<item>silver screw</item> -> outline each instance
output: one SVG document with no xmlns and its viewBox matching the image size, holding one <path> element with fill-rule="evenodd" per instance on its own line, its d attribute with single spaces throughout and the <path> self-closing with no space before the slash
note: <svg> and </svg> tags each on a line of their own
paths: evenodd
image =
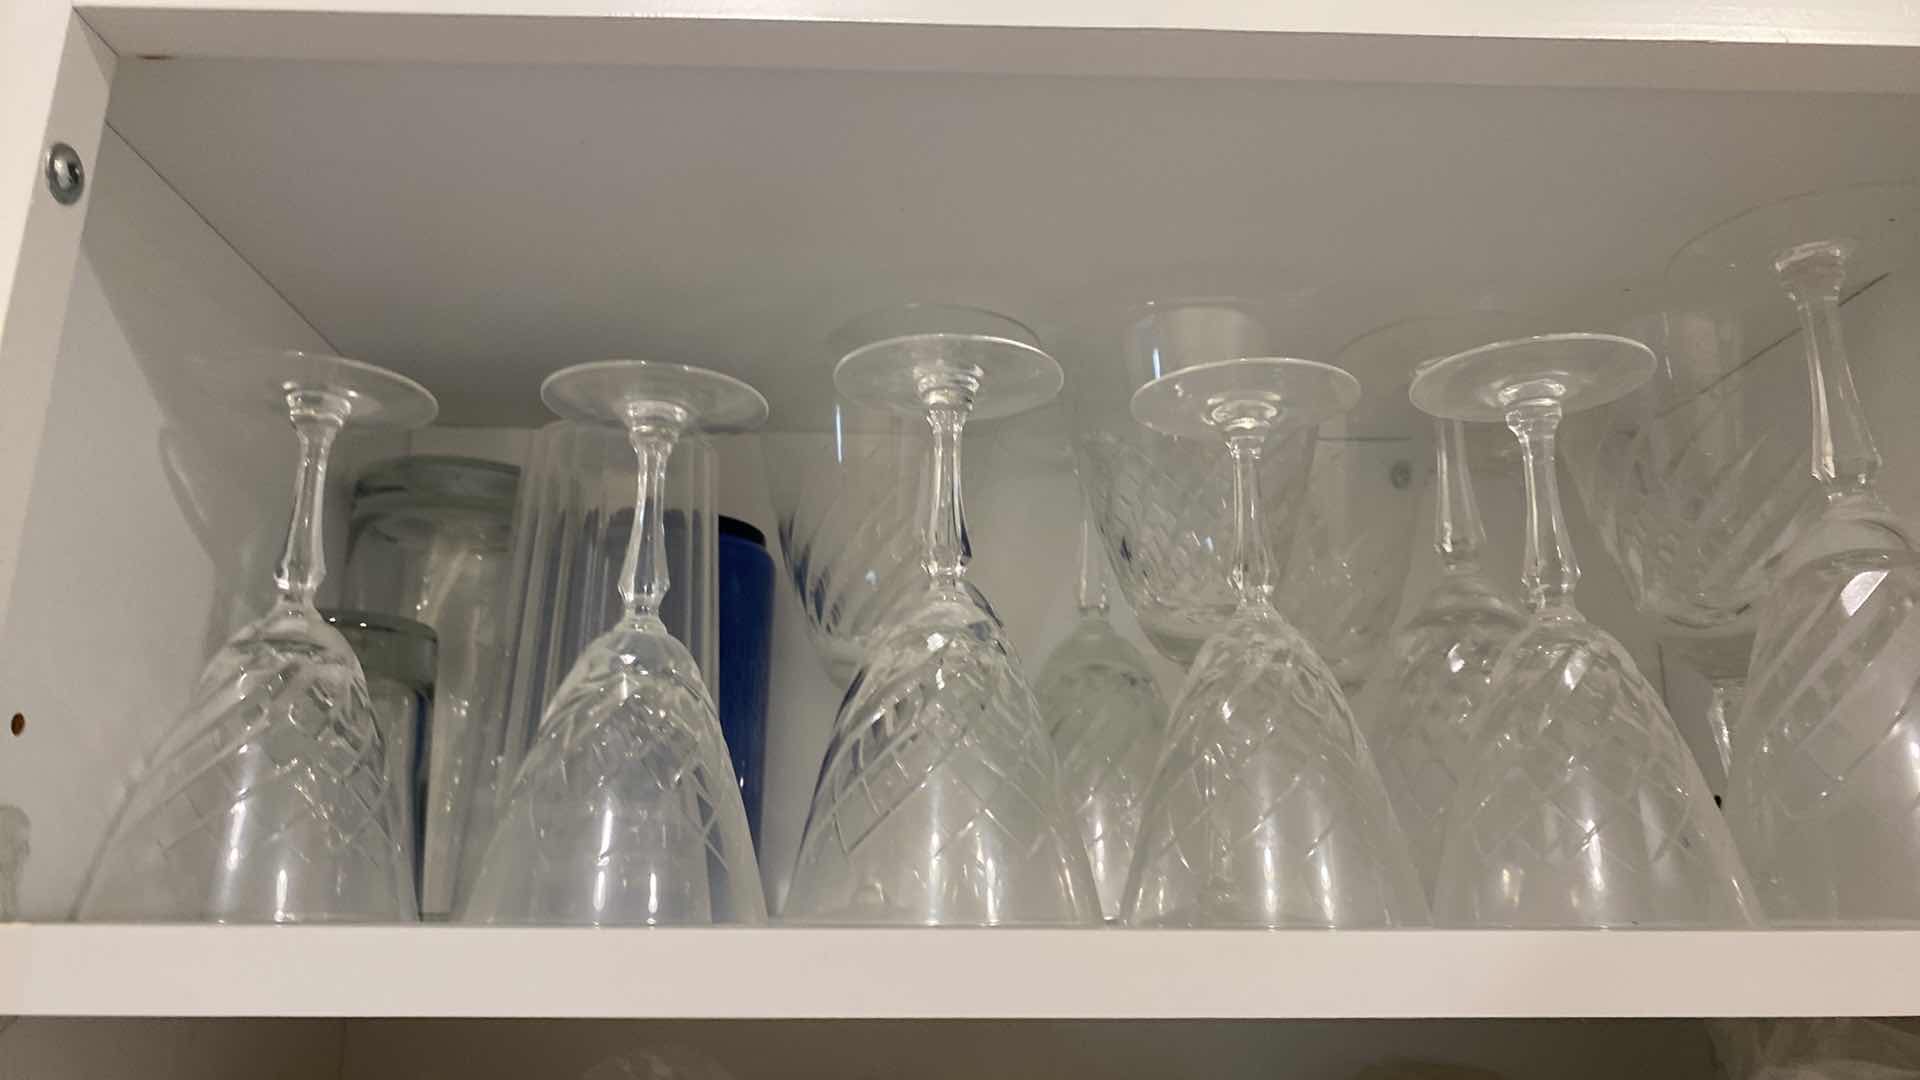
<svg viewBox="0 0 1920 1080">
<path fill-rule="evenodd" d="M 71 146 L 63 142 L 57 142 L 48 149 L 44 170 L 50 193 L 57 202 L 63 205 L 72 205 L 81 197 L 85 186 L 85 171 L 79 155 Z"/>
</svg>

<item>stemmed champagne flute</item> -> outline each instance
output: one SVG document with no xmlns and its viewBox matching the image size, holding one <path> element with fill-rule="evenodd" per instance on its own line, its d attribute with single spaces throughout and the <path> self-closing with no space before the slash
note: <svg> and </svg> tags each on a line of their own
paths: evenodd
<svg viewBox="0 0 1920 1080">
<path fill-rule="evenodd" d="M 1920 735 L 1920 562 L 1913 525 L 1893 512 L 1875 489 L 1881 462 L 1854 387 L 1841 327 L 1841 303 L 1848 285 L 1868 282 L 1920 247 L 1920 185 L 1860 186 L 1804 196 L 1748 212 L 1711 229 L 1682 248 L 1669 267 L 1670 278 L 1686 284 L 1716 283 L 1737 296 L 1758 288 L 1782 289 L 1799 315 L 1812 400 L 1811 466 L 1823 498 L 1780 563 L 1778 580 L 1762 603 L 1750 664 L 1751 689 L 1733 735 L 1733 762 L 1727 812 L 1771 919 L 1794 923 L 1907 923 L 1920 918 Z"/>
<path fill-rule="evenodd" d="M 1478 422 L 1505 421 L 1521 443 L 1528 503 L 1523 583 L 1532 620 L 1499 656 L 1479 718 L 1478 762 L 1449 811 L 1434 904 L 1435 920 L 1444 925 L 1550 928 L 1738 926 L 1751 922 L 1749 888 L 1726 829 L 1695 762 L 1657 694 L 1620 643 L 1579 614 L 1572 600 L 1579 573 L 1562 513 L 1556 473 L 1555 434 L 1563 413 L 1605 405 L 1646 380 L 1654 358 L 1644 344 L 1613 335 L 1566 333 L 1501 341 L 1431 361 L 1420 368 L 1409 391 L 1415 406 L 1440 419 Z"/>
<path fill-rule="evenodd" d="M 667 464 L 677 438 L 693 432 L 719 433 L 752 430 L 767 418 L 767 402 L 753 387 L 718 372 L 669 363 L 614 359 L 555 371 L 542 385 L 542 400 L 562 418 L 625 427 L 639 465 L 635 509 L 618 587 L 624 610 L 618 623 L 586 646 L 549 702 L 532 746 L 513 779 L 461 916 L 467 922 L 593 925 L 687 925 L 765 922 L 765 902 L 741 796 L 709 689 L 688 650 L 669 634 L 658 613 L 668 587 L 663 501 Z"/>
<path fill-rule="evenodd" d="M 1334 675 L 1308 642 L 1273 606 L 1269 555 L 1260 522 L 1259 459 L 1268 437 L 1310 427 L 1353 406 L 1361 390 L 1353 376 L 1332 366 L 1302 360 L 1263 358 L 1220 361 L 1189 367 L 1155 379 L 1136 391 L 1131 408 L 1140 422 L 1168 435 L 1225 442 L 1232 462 L 1236 521 L 1231 579 L 1239 601 L 1234 615 L 1202 646 L 1173 709 L 1170 742 L 1149 788 L 1122 918 L 1135 926 L 1300 928 L 1383 927 L 1422 922 L 1427 914 L 1421 888 L 1373 760 Z"/>
<path fill-rule="evenodd" d="M 969 552 L 960 493 L 960 439 L 967 420 L 1011 415 L 1047 402 L 1063 381 L 1058 364 L 1007 320 L 1005 333 L 927 331 L 880 339 L 849 352 L 835 368 L 835 386 L 847 399 L 924 417 L 933 431 L 924 578 L 919 591 L 900 602 L 873 638 L 839 712 L 805 826 L 782 916 L 800 922 L 924 925 L 1086 924 L 1099 919 L 1099 903 L 1077 822 L 1063 801 L 1053 750 L 1035 698 L 998 618 L 965 575 Z"/>
<path fill-rule="evenodd" d="M 1077 601 L 1079 616 L 1071 632 L 1053 649 L 1034 680 L 1035 694 L 1058 756 L 1061 779 L 1067 802 L 1078 818 L 1105 919 L 1117 921 L 1139 827 L 1145 791 L 1164 746 L 1167 710 L 1145 656 L 1116 632 L 1108 617 L 1107 554 L 1089 515 L 1081 520 Z"/>
<path fill-rule="evenodd" d="M 300 446 L 292 513 L 268 611 L 233 635 L 204 668 L 186 711 L 124 803 L 99 852 L 75 912 L 79 919 L 260 923 L 406 921 L 416 917 L 409 842 L 401 829 L 403 793 L 386 772 L 386 733 L 380 732 L 360 664 L 345 639 L 322 619 L 313 601 L 325 574 L 322 513 L 331 447 L 344 425 L 405 430 L 429 423 L 438 411 L 432 394 L 402 375 L 350 360 L 295 350 L 195 360 L 208 392 L 236 399 L 242 407 L 272 406 L 290 419 Z"/>
</svg>

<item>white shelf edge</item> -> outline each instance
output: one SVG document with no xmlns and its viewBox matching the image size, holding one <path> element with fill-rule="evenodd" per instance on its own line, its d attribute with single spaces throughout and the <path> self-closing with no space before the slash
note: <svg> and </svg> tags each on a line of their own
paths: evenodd
<svg viewBox="0 0 1920 1080">
<path fill-rule="evenodd" d="M 1439 6 L 1422 0 L 1300 0 L 1282 5 L 1263 0 L 1198 0 L 1173 6 L 1161 0 L 638 0 L 318 0 L 115 0 L 115 6 L 181 10 L 231 10 L 533 16 L 849 22 L 1024 27 L 1197 29 L 1301 33 L 1584 40 L 1593 39 L 1851 44 L 1920 44 L 1920 12 L 1899 0 L 1745 0 L 1737 5 L 1715 0 L 1592 0 L 1579 4 L 1541 4 L 1524 0 L 1468 0 Z"/>
<path fill-rule="evenodd" d="M 1407 931 L 1318 933 L 1168 931 L 751 929 L 605 930 L 397 927 L 309 927 L 0 925 L 0 1015 L 219 1016 L 764 1018 L 1347 1018 L 1862 1016 L 1920 1014 L 1920 987 L 1909 974 L 1920 954 L 1920 931 L 1520 932 Z"/>
<path fill-rule="evenodd" d="M 123 57 L 692 66 L 985 74 L 1017 74 L 1789 92 L 1920 93 L 1920 17 L 1867 14 L 1868 0 L 1835 4 L 1844 14 L 1787 28 L 1778 14 L 1758 9 L 1748 21 L 1556 19 L 1489 15 L 1478 20 L 1413 17 L 1288 17 L 1290 5 L 1265 5 L 1255 14 L 1228 2 L 1160 8 L 1160 14 L 1069 3 L 1031 10 L 962 3 L 836 4 L 810 8 L 788 3 L 620 7 L 598 0 L 545 4 L 514 0 L 359 0 L 353 3 L 238 0 L 113 0 L 77 6 L 88 23 Z"/>
</svg>

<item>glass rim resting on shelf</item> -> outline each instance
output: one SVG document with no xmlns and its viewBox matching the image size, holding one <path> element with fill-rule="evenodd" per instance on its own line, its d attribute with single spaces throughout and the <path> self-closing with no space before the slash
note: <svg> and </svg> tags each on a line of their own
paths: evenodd
<svg viewBox="0 0 1920 1080">
<path fill-rule="evenodd" d="M 274 406 L 292 424 L 300 449 L 284 551 L 273 572 L 274 594 L 266 612 L 239 628 L 209 661 L 186 709 L 120 806 L 75 905 L 81 919 L 240 922 L 410 921 L 417 916 L 399 796 L 388 780 L 385 745 L 358 660 L 344 638 L 323 620 L 314 602 L 326 572 L 323 544 L 327 468 L 335 438 L 348 423 L 397 429 L 427 424 L 438 412 L 433 396 L 412 379 L 369 364 L 313 351 L 271 350 L 189 356 L 185 367 L 209 395 L 246 407 Z"/>
<path fill-rule="evenodd" d="M 1558 491 L 1554 438 L 1562 415 L 1614 401 L 1649 377 L 1655 357 L 1645 344 L 1620 335 L 1574 332 L 1527 336 L 1480 346 L 1422 364 L 1409 395 L 1420 409 L 1442 419 L 1505 423 L 1520 442 L 1528 502 L 1522 582 L 1531 619 L 1502 651 L 1480 710 L 1478 763 L 1450 806 L 1434 905 L 1437 924 L 1542 929 L 1746 926 L 1754 921 L 1744 870 L 1694 759 L 1659 697 L 1620 642 L 1584 617 L 1573 604 L 1580 573 Z"/>
<path fill-rule="evenodd" d="M 1079 821 L 1105 920 L 1118 923 L 1145 791 L 1163 747 L 1168 710 L 1146 658 L 1114 628 L 1110 618 L 1105 547 L 1100 540 L 1089 508 L 1083 507 L 1078 529 L 1078 570 L 1075 592 L 1076 616 L 1066 635 L 1051 648 L 1033 678 L 1034 692 L 1059 759 L 1062 786 Z"/>
<path fill-rule="evenodd" d="M 1430 901 L 1437 883 L 1445 814 L 1462 780 L 1472 770 L 1480 705 L 1490 686 L 1492 669 L 1505 645 L 1526 621 L 1520 609 L 1483 571 L 1480 560 L 1488 542 L 1473 489 L 1463 421 L 1435 418 L 1433 546 L 1440 563 L 1439 577 L 1396 626 L 1364 688 L 1352 705 L 1380 770 Z"/>
<path fill-rule="evenodd" d="M 1780 563 L 1774 587 L 1762 601 L 1749 666 L 1750 690 L 1734 727 L 1727 815 L 1755 874 L 1762 905 L 1777 924 L 1911 926 L 1920 921 L 1920 893 L 1913 874 L 1920 838 L 1912 813 L 1920 732 L 1912 717 L 1913 674 L 1920 666 L 1910 612 L 1920 592 L 1920 551 L 1915 524 L 1879 493 L 1884 464 L 1854 382 L 1844 327 L 1849 285 L 1863 291 L 1891 269 L 1920 265 L 1920 183 L 1861 184 L 1796 196 L 1737 214 L 1685 244 L 1669 264 L 1669 278 L 1699 278 L 1730 291 L 1759 290 L 1790 303 L 1797 318 L 1809 390 L 1810 468 L 1819 497 Z"/>
<path fill-rule="evenodd" d="M 1310 427 L 1351 407 L 1361 394 L 1358 379 L 1333 365 L 1279 357 L 1253 357 L 1196 365 L 1165 375 L 1135 391 L 1130 408 L 1139 422 L 1167 435 L 1225 441 L 1233 466 L 1236 525 L 1231 576 L 1237 611 L 1201 648 L 1172 712 L 1172 735 L 1149 790 L 1122 918 L 1132 926 L 1318 929 L 1397 926 L 1421 923 L 1426 915 L 1425 899 L 1383 785 L 1336 678 L 1303 635 L 1274 607 L 1270 554 L 1259 523 L 1258 462 L 1266 438 L 1275 427 Z"/>
<path fill-rule="evenodd" d="M 884 338 L 849 352 L 835 367 L 835 387 L 843 397 L 888 411 L 924 417 L 932 431 L 921 586 L 894 601 L 839 709 L 803 831 L 782 918 L 789 922 L 846 925 L 1091 925 L 1099 921 L 1098 899 L 1077 823 L 1060 798 L 1056 762 L 1035 697 L 991 607 L 965 576 L 970 556 L 960 482 L 961 433 L 973 415 L 1004 416 L 1044 403 L 1059 390 L 1059 365 L 1037 345 L 994 334 L 934 330 Z"/>
<path fill-rule="evenodd" d="M 658 613 L 668 588 L 663 499 L 667 461 L 682 433 L 752 430 L 767 417 L 767 401 L 756 389 L 728 375 L 688 365 L 635 360 L 608 360 L 576 365 L 549 375 L 542 385 L 542 401 L 564 418 L 625 428 L 638 464 L 633 519 L 618 584 L 624 610 L 615 624 L 588 643 L 546 706 L 538 733 L 510 785 L 488 848 L 460 911 L 461 921 L 537 925 L 650 926 L 764 922 L 765 898 L 740 793 L 711 691 L 688 650 L 668 633 Z"/>
</svg>

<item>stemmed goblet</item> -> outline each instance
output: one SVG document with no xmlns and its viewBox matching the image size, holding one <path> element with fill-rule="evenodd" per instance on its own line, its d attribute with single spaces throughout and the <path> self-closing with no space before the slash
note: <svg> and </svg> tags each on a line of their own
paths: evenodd
<svg viewBox="0 0 1920 1080">
<path fill-rule="evenodd" d="M 1412 857 L 1430 897 L 1437 885 L 1446 813 L 1475 762 L 1480 705 L 1490 693 L 1494 666 L 1503 649 L 1527 621 L 1508 597 L 1481 569 L 1480 556 L 1487 542 L 1469 476 L 1464 429 L 1459 421 L 1437 420 L 1435 443 L 1436 503 L 1433 541 L 1442 567 L 1439 580 L 1388 640 L 1381 662 L 1356 700 L 1355 710 L 1406 835 Z"/>
<path fill-rule="evenodd" d="M 1055 748 L 1068 807 L 1077 815 L 1105 919 L 1117 922 L 1139 827 L 1144 794 L 1164 746 L 1167 710 L 1145 656 L 1116 632 L 1108 617 L 1105 549 L 1089 515 L 1081 520 L 1077 604 L 1080 615 L 1071 631 L 1051 652 L 1034 681 L 1035 695 Z"/>
<path fill-rule="evenodd" d="M 1078 479 L 1108 553 L 1114 579 L 1149 643 L 1163 656 L 1186 669 L 1203 643 L 1235 610 L 1235 596 L 1228 582 L 1228 538 L 1233 527 L 1230 476 L 1218 441 L 1177 440 L 1140 425 L 1131 412 L 1131 396 L 1145 383 L 1174 369 L 1267 352 L 1269 317 L 1287 326 L 1303 320 L 1313 293 L 1296 289 L 1274 306 L 1227 297 L 1156 300 L 1089 317 L 1079 331 L 1066 335 L 1070 376 L 1065 387 Z M 1261 457 L 1262 520 L 1269 548 L 1284 560 L 1297 544 L 1300 523 L 1306 518 L 1316 441 L 1312 429 L 1295 429 L 1290 438 L 1268 447 Z"/>
<path fill-rule="evenodd" d="M 1426 909 L 1419 881 L 1366 744 L 1333 673 L 1302 634 L 1275 610 L 1258 486 L 1261 449 L 1270 434 L 1312 427 L 1354 405 L 1361 390 L 1353 376 L 1337 368 L 1305 360 L 1258 358 L 1204 363 L 1162 376 L 1136 390 L 1131 408 L 1140 422 L 1168 435 L 1223 441 L 1232 461 L 1236 521 L 1231 581 L 1239 601 L 1235 613 L 1201 648 L 1173 710 L 1169 745 L 1149 787 L 1122 919 L 1135 926 L 1302 928 L 1387 927 L 1424 921 Z"/>
<path fill-rule="evenodd" d="M 1532 619 L 1500 654 L 1478 721 L 1477 764 L 1446 816 L 1446 835 L 1434 902 L 1435 920 L 1444 925 L 1550 928 L 1724 926 L 1751 923 L 1749 891 L 1733 845 L 1694 760 L 1658 696 L 1618 641 L 1580 615 L 1572 600 L 1579 573 L 1562 513 L 1556 473 L 1555 434 L 1563 413 L 1612 402 L 1647 379 L 1654 357 L 1643 343 L 1612 335 L 1568 332 L 1501 341 L 1431 361 L 1418 370 L 1409 392 L 1414 405 L 1437 418 L 1478 422 L 1504 420 L 1520 441 L 1528 503 L 1523 585 Z"/>
<path fill-rule="evenodd" d="M 206 388 L 247 408 L 270 404 L 290 419 L 300 444 L 293 507 L 283 554 L 274 572 L 274 595 L 267 612 L 237 631 L 207 663 L 184 714 L 126 800 L 100 849 L 75 911 L 78 919 L 259 923 L 409 921 L 416 917 L 409 841 L 401 830 L 403 792 L 386 771 L 386 734 L 380 731 L 360 664 L 345 639 L 320 616 L 313 601 L 325 574 L 322 513 L 331 447 L 344 425 L 405 430 L 429 423 L 438 410 L 432 394 L 402 375 L 351 360 L 298 350 L 194 360 Z"/>
<path fill-rule="evenodd" d="M 1637 610 L 1654 618 L 1662 645 L 1707 679 L 1710 690 L 1704 726 L 1718 757 L 1719 791 L 1731 767 L 1731 731 L 1743 697 L 1758 604 L 1772 584 L 1777 562 L 1817 490 L 1807 479 L 1806 435 L 1783 411 L 1801 394 L 1800 361 L 1792 355 L 1750 354 L 1741 322 L 1718 303 L 1675 296 L 1657 315 L 1635 322 L 1657 354 L 1653 375 L 1642 388 L 1573 422 L 1562 440 L 1572 479 L 1605 548 L 1623 575 Z"/>
<path fill-rule="evenodd" d="M 1480 567 L 1486 539 L 1469 473 L 1465 429 L 1456 421 L 1430 420 L 1414 410 L 1406 392 L 1418 363 L 1508 333 L 1518 321 L 1510 312 L 1467 307 L 1452 314 L 1405 318 L 1363 334 L 1342 348 L 1335 362 L 1359 377 L 1387 431 L 1410 423 L 1433 426 L 1435 512 L 1433 544 L 1439 558 L 1440 578 L 1383 643 L 1380 659 L 1352 701 L 1430 899 L 1437 879 L 1445 813 L 1472 764 L 1479 702 L 1486 696 L 1494 661 L 1526 618 Z"/>
<path fill-rule="evenodd" d="M 554 373 L 542 383 L 542 400 L 562 418 L 625 427 L 639 464 L 635 508 L 618 588 L 624 611 L 616 624 L 585 647 L 547 706 L 533 743 L 505 795 L 499 818 L 460 917 L 467 922 L 591 925 L 686 925 L 765 922 L 765 902 L 742 800 L 710 691 L 689 651 L 669 633 L 658 613 L 669 586 L 663 503 L 667 464 L 677 438 L 691 432 L 722 433 L 750 430 L 766 420 L 768 403 L 753 387 L 716 371 L 633 359 L 581 364 Z"/>
<path fill-rule="evenodd" d="M 1869 281 L 1920 246 L 1920 185 L 1861 186 L 1800 197 L 1738 215 L 1683 246 L 1669 266 L 1669 278 L 1690 285 L 1715 282 L 1734 295 L 1765 286 L 1783 290 L 1799 315 L 1812 400 L 1811 467 L 1822 497 L 1780 563 L 1777 581 L 1763 601 L 1750 662 L 1751 689 L 1733 734 L 1733 764 L 1726 809 L 1771 919 L 1793 923 L 1911 923 L 1920 915 L 1920 721 L 1920 560 L 1913 526 L 1892 511 L 1875 488 L 1881 464 L 1854 386 L 1841 326 L 1841 300 L 1848 281 Z"/>
<path fill-rule="evenodd" d="M 969 555 L 960 490 L 960 439 L 966 420 L 1010 415 L 1043 404 L 1058 392 L 1062 379 L 1058 363 L 1030 342 L 989 333 L 932 331 L 876 340 L 847 354 L 835 368 L 835 386 L 848 399 L 925 417 L 933 432 L 923 586 L 897 605 L 873 639 L 839 711 L 805 826 L 782 916 L 800 922 L 930 925 L 1086 924 L 1099 921 L 1099 902 L 1078 825 L 1063 801 L 1054 754 L 1038 705 L 996 615 L 965 575 Z"/>
</svg>

